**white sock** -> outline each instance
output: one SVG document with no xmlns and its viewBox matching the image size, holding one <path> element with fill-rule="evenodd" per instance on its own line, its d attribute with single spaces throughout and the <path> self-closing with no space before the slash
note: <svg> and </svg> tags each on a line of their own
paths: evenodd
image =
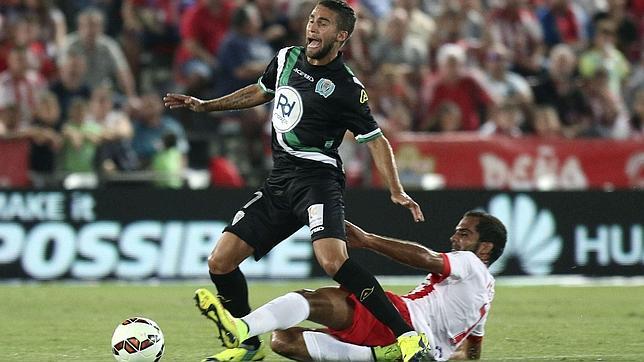
<svg viewBox="0 0 644 362">
<path fill-rule="evenodd" d="M 303 336 L 307 350 L 313 361 L 348 361 L 373 362 L 373 356 L 370 347 L 360 346 L 347 343 L 340 341 L 329 335 L 321 332 L 305 331 Z"/>
<path fill-rule="evenodd" d="M 285 329 L 294 326 L 308 318 L 310 310 L 309 303 L 301 294 L 292 292 L 275 299 L 260 307 L 241 319 L 249 326 L 249 337 L 260 335 L 274 330 Z"/>
</svg>

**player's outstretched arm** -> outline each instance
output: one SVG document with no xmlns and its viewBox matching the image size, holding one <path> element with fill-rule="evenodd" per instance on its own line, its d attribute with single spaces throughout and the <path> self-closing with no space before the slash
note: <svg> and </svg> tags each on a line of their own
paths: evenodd
<svg viewBox="0 0 644 362">
<path fill-rule="evenodd" d="M 368 143 L 369 149 L 379 172 L 381 176 L 385 181 L 389 188 L 392 202 L 399 204 L 409 209 L 413 217 L 416 222 L 424 221 L 424 216 L 420 207 L 410 196 L 406 194 L 403 187 L 400 182 L 392 149 L 386 137 L 382 136 Z"/>
<path fill-rule="evenodd" d="M 347 238 L 347 242 L 350 247 L 365 248 L 375 251 L 396 261 L 403 264 L 430 272 L 439 274 L 443 272 L 444 264 L 443 258 L 441 254 L 419 244 L 395 239 L 365 232 L 364 230 L 348 221 L 345 221 Z"/>
<path fill-rule="evenodd" d="M 232 110 L 250 108 L 267 102 L 273 99 L 274 95 L 263 91 L 257 84 L 252 84 L 222 97 L 210 100 L 202 100 L 198 98 L 181 94 L 168 93 L 163 99 L 165 106 L 171 109 L 180 108 L 187 108 L 196 112 L 208 112 Z"/>
</svg>

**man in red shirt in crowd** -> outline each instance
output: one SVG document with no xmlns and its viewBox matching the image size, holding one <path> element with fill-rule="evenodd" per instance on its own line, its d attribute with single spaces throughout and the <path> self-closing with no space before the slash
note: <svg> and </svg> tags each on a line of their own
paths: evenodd
<svg viewBox="0 0 644 362">
<path fill-rule="evenodd" d="M 212 73 L 212 68 L 216 66 L 216 55 L 220 44 L 229 29 L 230 21 L 235 5 L 232 0 L 200 0 L 186 11 L 181 18 L 180 31 L 182 42 L 175 58 L 178 72 L 179 79 L 190 84 L 195 78 L 209 78 Z"/>
<path fill-rule="evenodd" d="M 458 107 L 462 116 L 462 123 L 461 130 L 469 131 L 478 130 L 481 123 L 479 112 L 482 106 L 486 108 L 494 105 L 495 101 L 478 79 L 464 69 L 465 63 L 465 53 L 462 47 L 454 44 L 446 44 L 439 49 L 438 54 L 439 69 L 437 74 L 432 74 L 430 79 L 425 81 L 424 104 L 422 111 L 425 116 L 420 121 L 418 129 L 423 130 L 431 128 L 433 120 L 438 109 L 445 103 L 453 103 Z"/>
</svg>

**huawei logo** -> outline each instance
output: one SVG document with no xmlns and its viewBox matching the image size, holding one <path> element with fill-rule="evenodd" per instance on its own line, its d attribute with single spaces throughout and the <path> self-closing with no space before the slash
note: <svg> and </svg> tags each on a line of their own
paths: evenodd
<svg viewBox="0 0 644 362">
<path fill-rule="evenodd" d="M 520 194 L 513 199 L 508 195 L 500 194 L 491 199 L 487 211 L 501 220 L 506 226 L 508 233 L 508 238 L 504 253 L 490 268 L 491 272 L 496 274 L 504 270 L 509 257 L 514 257 L 518 259 L 524 272 L 531 275 L 546 275 L 551 273 L 553 264 L 560 256 L 563 244 L 561 237 L 556 234 L 556 224 L 555 219 L 551 211 L 547 209 L 540 209 L 533 199 L 526 195 Z"/>
</svg>

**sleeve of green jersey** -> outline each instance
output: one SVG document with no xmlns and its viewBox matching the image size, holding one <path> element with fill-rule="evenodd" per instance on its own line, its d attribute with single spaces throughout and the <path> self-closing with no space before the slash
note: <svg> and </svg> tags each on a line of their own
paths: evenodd
<svg viewBox="0 0 644 362">
<path fill-rule="evenodd" d="M 368 96 L 366 91 L 357 78 L 353 77 L 353 83 L 354 82 L 351 93 L 347 100 L 349 109 L 347 120 L 348 122 L 347 128 L 354 134 L 358 143 L 365 143 L 382 136 L 382 132 L 372 115 L 368 102 Z"/>
<path fill-rule="evenodd" d="M 266 93 L 275 93 L 275 85 L 277 73 L 277 56 L 275 56 L 266 68 L 264 72 L 260 78 L 259 78 L 257 83 L 260 88 Z"/>
</svg>

